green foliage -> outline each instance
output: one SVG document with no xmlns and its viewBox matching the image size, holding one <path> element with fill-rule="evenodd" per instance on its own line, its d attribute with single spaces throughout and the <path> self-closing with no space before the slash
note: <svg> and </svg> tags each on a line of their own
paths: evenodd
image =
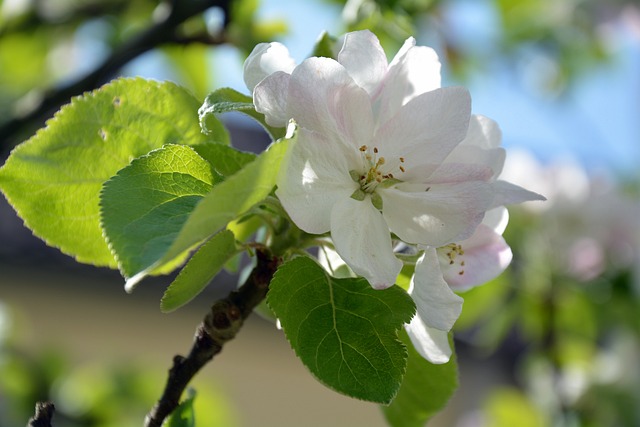
<svg viewBox="0 0 640 427">
<path fill-rule="evenodd" d="M 189 389 L 187 398 L 181 402 L 179 406 L 170 415 L 163 425 L 167 427 L 196 427 L 196 417 L 194 409 L 194 403 L 196 395 L 195 391 L 193 389 Z"/>
<path fill-rule="evenodd" d="M 211 93 L 207 96 L 203 105 L 198 111 L 202 128 L 205 133 L 215 132 L 215 128 L 210 125 L 209 120 L 214 120 L 213 125 L 215 126 L 217 115 L 223 113 L 234 111 L 242 112 L 256 120 L 269 134 L 274 141 L 285 136 L 285 129 L 272 127 L 265 122 L 264 115 L 256 111 L 251 97 L 243 94 L 231 88 L 221 88 Z"/>
<path fill-rule="evenodd" d="M 167 145 L 135 160 L 104 184 L 101 196 L 101 224 L 106 238 L 123 274 L 127 279 L 155 263 L 172 243 L 175 236 L 180 230 L 197 204 L 211 189 L 218 179 L 213 174 L 209 163 L 203 159 L 190 147 L 177 145 Z"/>
<path fill-rule="evenodd" d="M 206 240 L 232 221 L 245 213 L 255 205 L 269 195 L 276 183 L 277 172 L 286 151 L 288 140 L 284 140 L 273 144 L 253 161 L 249 163 L 239 171 L 213 187 L 209 193 L 197 203 L 177 232 L 161 242 L 157 242 L 153 253 L 156 257 L 155 261 L 139 271 L 127 281 L 126 288 L 131 290 L 144 276 L 172 265 L 183 253 Z"/>
<path fill-rule="evenodd" d="M 229 138 L 221 124 L 215 125 L 215 131 L 208 136 L 201 134 L 195 112 L 199 102 L 183 89 L 169 82 L 162 83 L 140 79 L 120 79 L 75 99 L 60 110 L 47 126 L 30 139 L 16 148 L 0 171 L 0 188 L 29 228 L 44 241 L 83 262 L 103 266 L 115 267 L 116 263 L 102 235 L 99 219 L 99 194 L 103 183 L 132 160 L 166 144 L 196 144 L 216 141 L 227 143 Z"/>
<path fill-rule="evenodd" d="M 406 332 L 402 331 L 400 337 L 407 347 L 409 354 L 406 373 L 399 391 L 390 405 L 382 408 L 385 418 L 391 427 L 422 427 L 433 416 L 444 408 L 458 386 L 458 374 L 457 363 L 454 354 L 448 363 L 439 365 L 432 364 L 425 359 L 415 350 Z"/>
<path fill-rule="evenodd" d="M 164 312 L 170 312 L 189 302 L 202 291 L 223 267 L 237 252 L 234 236 L 232 231 L 224 230 L 214 236 L 207 242 L 199 248 L 166 291 L 161 300 L 161 310 Z"/>
<path fill-rule="evenodd" d="M 398 392 L 405 370 L 407 351 L 397 336 L 398 330 L 413 317 L 415 306 L 407 293 L 399 288 L 393 287 L 383 291 L 372 289 L 366 280 L 351 278 L 337 279 L 329 276 L 325 270 L 314 261 L 306 257 L 297 257 L 279 268 L 271 283 L 267 302 L 280 321 L 291 345 L 304 364 L 320 381 L 334 390 L 359 399 L 388 404 Z"/>
</svg>

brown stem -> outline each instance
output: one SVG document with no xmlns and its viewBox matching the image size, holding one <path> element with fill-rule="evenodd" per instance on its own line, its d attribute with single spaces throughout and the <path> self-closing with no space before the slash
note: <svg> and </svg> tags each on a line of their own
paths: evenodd
<svg viewBox="0 0 640 427">
<path fill-rule="evenodd" d="M 52 402 L 37 402 L 35 406 L 35 413 L 33 417 L 29 419 L 27 427 L 51 427 L 51 422 L 54 412 L 55 408 Z"/>
<path fill-rule="evenodd" d="M 250 315 L 253 310 L 266 296 L 269 284 L 279 264 L 279 259 L 274 257 L 262 250 L 257 250 L 257 264 L 244 284 L 237 290 L 231 293 L 225 298 L 214 303 L 209 312 L 197 328 L 191 350 L 187 357 L 176 355 L 173 360 L 173 366 L 170 368 L 166 385 L 161 397 L 147 415 L 145 419 L 144 427 L 160 427 L 167 416 L 171 414 L 178 406 L 183 392 L 190 381 L 200 369 L 222 350 L 224 344 L 235 337 L 242 326 L 245 319 Z"/>
</svg>

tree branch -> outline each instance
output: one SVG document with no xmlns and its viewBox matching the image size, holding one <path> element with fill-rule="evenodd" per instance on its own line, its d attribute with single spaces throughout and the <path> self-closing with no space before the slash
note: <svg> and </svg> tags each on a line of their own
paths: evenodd
<svg viewBox="0 0 640 427">
<path fill-rule="evenodd" d="M 245 319 L 251 314 L 253 310 L 266 296 L 269 284 L 279 264 L 280 260 L 261 250 L 257 250 L 257 264 L 246 281 L 238 290 L 231 293 L 225 298 L 214 303 L 202 322 L 197 328 L 191 350 L 187 357 L 176 355 L 173 360 L 173 366 L 169 369 L 168 378 L 162 396 L 147 415 L 145 419 L 144 427 L 160 427 L 164 421 L 179 405 L 181 396 L 188 384 L 198 371 L 216 355 L 221 352 L 225 343 L 234 338 L 242 326 Z"/>
<path fill-rule="evenodd" d="M 35 413 L 33 417 L 29 419 L 27 427 L 51 427 L 51 422 L 54 412 L 55 408 L 52 402 L 37 402 L 35 406 Z"/>
<path fill-rule="evenodd" d="M 21 129 L 33 123 L 40 127 L 42 121 L 54 111 L 73 97 L 87 91 L 92 90 L 107 82 L 117 71 L 134 58 L 160 45 L 172 42 L 180 37 L 175 33 L 178 26 L 190 18 L 203 12 L 212 7 L 220 7 L 225 14 L 225 23 L 228 22 L 229 8 L 231 0 L 190 0 L 190 1 L 171 2 L 171 11 L 165 18 L 119 47 L 92 72 L 84 77 L 68 85 L 47 91 L 43 96 L 41 102 L 25 115 L 11 119 L 0 126 L 0 149 L 7 150 L 17 143 L 16 138 Z M 224 42 L 224 37 L 210 40 L 219 44 Z"/>
</svg>

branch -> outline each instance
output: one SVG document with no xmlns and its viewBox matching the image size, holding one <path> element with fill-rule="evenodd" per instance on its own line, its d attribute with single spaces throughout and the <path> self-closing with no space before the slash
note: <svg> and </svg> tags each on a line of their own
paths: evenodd
<svg viewBox="0 0 640 427">
<path fill-rule="evenodd" d="M 16 143 L 15 139 L 21 129 L 32 123 L 40 121 L 64 104 L 68 102 L 72 97 L 94 89 L 107 82 L 117 71 L 134 58 L 160 45 L 172 42 L 179 37 L 176 33 L 177 27 L 188 19 L 203 12 L 212 7 L 219 7 L 225 12 L 225 25 L 228 21 L 229 9 L 231 0 L 191 0 L 189 1 L 173 1 L 171 11 L 165 18 L 119 47 L 92 72 L 84 77 L 68 85 L 45 92 L 40 103 L 24 116 L 16 117 L 0 126 L 0 149 L 9 149 Z M 224 37 L 212 40 L 219 44 L 224 42 Z"/>
<path fill-rule="evenodd" d="M 221 352 L 224 344 L 234 338 L 242 326 L 245 319 L 251 314 L 253 310 L 266 296 L 269 284 L 279 264 L 279 259 L 270 255 L 263 251 L 257 250 L 257 264 L 246 281 L 238 290 L 231 293 L 225 298 L 214 303 L 209 312 L 197 328 L 191 350 L 187 357 L 176 355 L 173 360 L 173 365 L 169 371 L 168 378 L 162 396 L 147 415 L 145 419 L 144 427 L 160 427 L 164 421 L 178 406 L 180 402 L 180 397 L 188 384 L 198 371 L 216 355 Z"/>
<path fill-rule="evenodd" d="M 52 402 L 37 402 L 35 406 L 35 413 L 33 417 L 29 419 L 27 427 L 51 427 L 51 422 L 54 412 L 55 408 Z"/>
</svg>

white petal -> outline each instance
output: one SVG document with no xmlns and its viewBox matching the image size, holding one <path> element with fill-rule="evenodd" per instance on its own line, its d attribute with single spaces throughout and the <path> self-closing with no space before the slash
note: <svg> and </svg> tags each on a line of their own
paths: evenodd
<svg viewBox="0 0 640 427">
<path fill-rule="evenodd" d="M 377 190 L 383 201 L 383 214 L 390 229 L 404 241 L 408 243 L 420 244 L 437 247 L 468 238 L 482 221 L 484 213 L 492 199 L 492 194 L 488 183 L 481 182 L 467 182 L 469 183 L 433 185 L 427 191 L 417 192 L 402 191 L 394 188 L 382 189 Z"/>
<path fill-rule="evenodd" d="M 422 321 L 418 315 L 416 314 L 410 323 L 404 326 L 408 335 L 417 352 L 428 361 L 435 364 L 443 364 L 448 362 L 452 354 L 452 350 L 450 346 L 447 332 L 432 328 L 427 327 Z"/>
<path fill-rule="evenodd" d="M 325 139 L 322 135 L 300 128 L 298 132 L 297 140 L 290 149 L 278 176 L 278 186 L 276 193 L 286 211 L 297 226 L 308 233 L 321 234 L 329 231 L 331 222 L 331 210 L 338 200 L 348 199 L 359 186 L 349 176 L 348 155 L 341 155 L 341 145 Z"/>
<path fill-rule="evenodd" d="M 290 74 L 295 67 L 295 62 L 291 57 L 287 48 L 283 45 L 277 42 L 271 43 L 261 43 L 255 46 L 255 47 L 244 63 L 244 81 L 249 90 L 253 92 L 255 86 L 267 76 L 277 71 L 281 71 Z"/>
<path fill-rule="evenodd" d="M 381 123 L 385 122 L 397 112 L 399 108 L 407 103 L 417 96 L 435 89 L 439 88 L 441 84 L 440 73 L 441 64 L 436 53 L 433 49 L 423 46 L 415 46 L 414 38 L 409 38 L 398 53 L 389 66 L 388 72 L 380 88 L 380 92 L 374 101 L 379 107 L 379 119 Z"/>
<path fill-rule="evenodd" d="M 470 120 L 468 134 L 462 142 L 461 144 L 475 146 L 484 149 L 492 149 L 497 148 L 501 145 L 502 133 L 497 123 L 490 118 L 480 115 L 472 115 Z"/>
<path fill-rule="evenodd" d="M 464 253 L 447 256 L 446 252 L 452 250 L 447 247 L 437 249 L 440 256 L 440 266 L 446 282 L 456 291 L 464 291 L 492 280 L 505 270 L 512 260 L 512 252 L 503 237 L 485 224 L 480 224 L 472 237 L 460 243 Z"/>
<path fill-rule="evenodd" d="M 389 230 L 381 214 L 373 205 L 368 197 L 361 202 L 348 197 L 339 201 L 334 205 L 331 215 L 331 235 L 337 251 L 343 259 L 355 273 L 367 279 L 372 286 L 377 289 L 383 289 L 393 285 L 402 267 L 402 262 L 396 258 L 393 252 Z"/>
<path fill-rule="evenodd" d="M 519 186 L 505 181 L 499 180 L 494 183 L 495 198 L 491 207 L 496 207 L 506 205 L 523 203 L 529 201 L 543 201 L 547 199 L 543 196 L 525 189 Z"/>
<path fill-rule="evenodd" d="M 361 145 L 370 144 L 374 127 L 373 115 L 369 96 L 366 91 L 357 85 L 349 75 L 344 67 L 332 59 L 314 57 L 306 60 L 296 68 L 292 74 L 289 86 L 288 107 L 292 116 L 300 126 L 322 133 L 333 139 L 339 140 L 350 146 L 356 151 Z"/>
<path fill-rule="evenodd" d="M 429 247 L 417 262 L 415 272 L 410 285 L 410 293 L 417 307 L 417 313 L 426 326 L 444 331 L 450 331 L 461 312 L 463 299 L 454 293 L 444 279 L 440 268 L 440 264 L 436 250 Z"/>
<path fill-rule="evenodd" d="M 343 46 L 338 56 L 338 62 L 342 64 L 357 84 L 363 88 L 371 95 L 373 94 L 385 75 L 388 67 L 386 56 L 376 36 L 368 30 L 347 33 L 345 37 Z"/>
<path fill-rule="evenodd" d="M 288 111 L 288 88 L 291 76 L 285 72 L 279 71 L 272 74 L 260 81 L 254 89 L 253 96 L 253 100 L 257 111 L 265 115 L 265 120 L 269 125 L 279 127 L 285 127 L 291 117 Z"/>
<path fill-rule="evenodd" d="M 482 223 L 492 229 L 496 234 L 502 235 L 507 227 L 509 219 L 509 215 L 508 211 L 505 207 L 501 206 L 500 207 L 494 208 L 486 212 Z"/>
<path fill-rule="evenodd" d="M 405 161 L 404 169 L 409 170 L 415 166 L 428 162 L 432 164 L 439 165 L 466 136 L 470 117 L 471 101 L 468 91 L 460 87 L 450 87 L 425 93 L 415 98 L 400 109 L 397 114 L 385 123 L 381 127 L 376 133 L 373 145 L 379 148 L 387 158 L 396 158 L 403 157 Z"/>
</svg>

